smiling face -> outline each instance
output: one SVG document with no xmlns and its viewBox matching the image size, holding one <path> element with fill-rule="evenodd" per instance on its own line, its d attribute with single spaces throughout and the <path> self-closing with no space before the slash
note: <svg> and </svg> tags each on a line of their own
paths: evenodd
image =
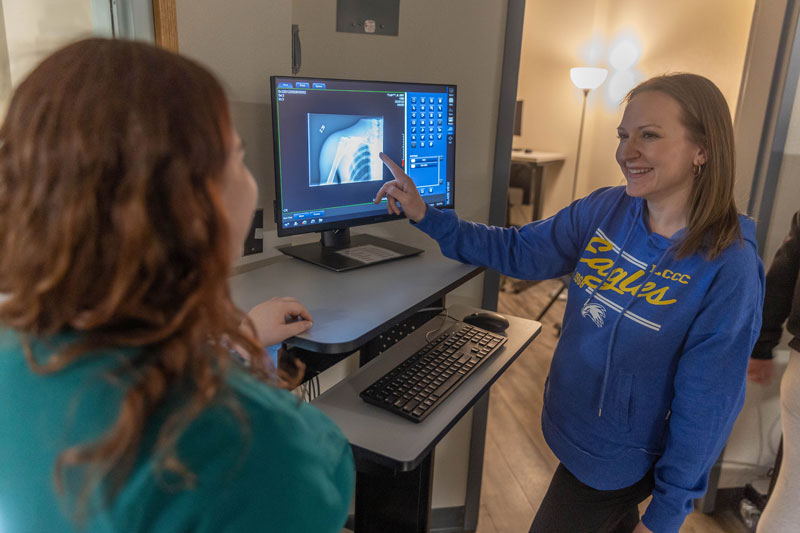
<svg viewBox="0 0 800 533">
<path fill-rule="evenodd" d="M 650 204 L 687 208 L 694 180 L 693 166 L 706 164 L 705 149 L 691 141 L 688 131 L 681 121 L 682 111 L 678 102 L 666 94 L 655 91 L 646 91 L 635 96 L 627 106 L 618 129 L 619 144 L 615 155 L 627 182 L 626 192 L 631 196 L 644 198 Z"/>
</svg>

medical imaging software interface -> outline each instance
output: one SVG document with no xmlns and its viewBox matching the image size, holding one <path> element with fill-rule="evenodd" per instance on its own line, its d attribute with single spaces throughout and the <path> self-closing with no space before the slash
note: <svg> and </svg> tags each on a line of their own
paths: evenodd
<svg viewBox="0 0 800 533">
<path fill-rule="evenodd" d="M 378 156 L 382 151 L 401 165 L 414 181 L 427 204 L 438 207 L 452 206 L 455 147 L 455 86 L 319 79 L 277 78 L 272 79 L 278 192 L 279 224 L 284 231 L 295 229 L 313 231 L 309 226 L 350 221 L 386 214 L 386 203 L 375 205 L 373 200 L 382 183 L 393 178 Z"/>
</svg>

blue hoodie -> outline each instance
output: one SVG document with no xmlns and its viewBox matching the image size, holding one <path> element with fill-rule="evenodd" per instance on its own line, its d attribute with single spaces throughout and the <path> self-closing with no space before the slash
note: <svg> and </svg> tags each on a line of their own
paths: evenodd
<svg viewBox="0 0 800 533">
<path fill-rule="evenodd" d="M 624 187 L 601 189 L 545 220 L 534 222 L 519 229 L 491 227 L 459 220 L 454 212 L 429 209 L 417 226 L 438 241 L 444 255 L 462 262 L 485 266 L 520 279 L 545 279 L 572 274 L 560 341 L 556 348 L 545 388 L 542 427 L 546 441 L 564 466 L 585 484 L 604 491 L 631 486 L 654 467 L 655 481 L 652 500 L 642 520 L 654 533 L 677 532 L 692 507 L 692 499 L 704 495 L 711 466 L 719 456 L 744 401 L 746 373 L 750 353 L 759 333 L 764 289 L 764 273 L 754 240 L 755 226 L 750 218 L 739 216 L 745 242 L 732 245 L 711 262 L 699 253 L 677 261 L 670 248 L 685 230 L 678 231 L 671 240 L 648 230 L 644 200 L 626 195 Z"/>
</svg>

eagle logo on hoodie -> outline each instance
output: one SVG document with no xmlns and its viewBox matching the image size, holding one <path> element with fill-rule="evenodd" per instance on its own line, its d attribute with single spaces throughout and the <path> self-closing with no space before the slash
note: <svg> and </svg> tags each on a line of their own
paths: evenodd
<svg viewBox="0 0 800 533">
<path fill-rule="evenodd" d="M 606 314 L 606 309 L 600 303 L 592 303 L 586 302 L 582 308 L 581 313 L 582 317 L 587 317 L 588 315 L 598 328 L 603 327 Z"/>
</svg>

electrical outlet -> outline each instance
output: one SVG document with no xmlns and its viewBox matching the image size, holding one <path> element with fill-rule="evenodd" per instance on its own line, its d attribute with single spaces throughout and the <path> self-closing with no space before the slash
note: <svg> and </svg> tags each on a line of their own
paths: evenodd
<svg viewBox="0 0 800 533">
<path fill-rule="evenodd" d="M 244 251 L 243 255 L 246 256 L 261 253 L 263 252 L 263 209 L 259 208 L 255 212 L 253 220 L 246 240 L 244 246 Z"/>
</svg>

